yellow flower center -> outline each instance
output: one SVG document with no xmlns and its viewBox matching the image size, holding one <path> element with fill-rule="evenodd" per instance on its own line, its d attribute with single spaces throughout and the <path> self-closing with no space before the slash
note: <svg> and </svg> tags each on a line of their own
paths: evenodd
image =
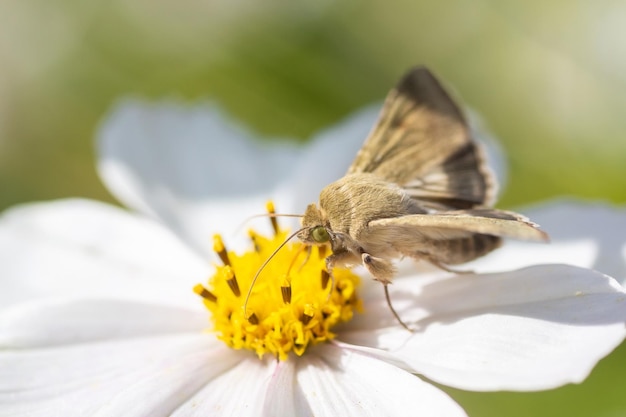
<svg viewBox="0 0 626 417">
<path fill-rule="evenodd" d="M 270 218 L 275 232 L 273 237 L 262 236 L 253 231 L 249 232 L 253 249 L 240 255 L 226 250 L 220 236 L 214 236 L 214 249 L 222 261 L 206 287 L 199 283 L 193 290 L 202 297 L 205 305 L 211 313 L 213 328 L 219 338 L 232 348 L 253 350 L 261 359 L 267 352 L 285 361 L 291 351 L 300 356 L 312 345 L 332 339 L 336 335 L 330 331 L 335 324 L 351 320 L 355 309 L 361 310 L 361 302 L 355 291 L 360 279 L 348 270 L 333 268 L 334 286 L 325 267 L 325 247 L 307 247 L 301 243 L 286 243 L 265 266 L 253 283 L 254 278 L 263 264 L 287 238 L 287 231 L 279 228 L 274 216 Z M 268 211 L 273 215 L 273 206 L 268 202 Z"/>
</svg>

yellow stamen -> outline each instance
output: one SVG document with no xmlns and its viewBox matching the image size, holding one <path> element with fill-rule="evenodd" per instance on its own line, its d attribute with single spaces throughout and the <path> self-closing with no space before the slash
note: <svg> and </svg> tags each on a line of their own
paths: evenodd
<svg viewBox="0 0 626 417">
<path fill-rule="evenodd" d="M 291 352 L 301 356 L 309 346 L 333 339 L 335 335 L 331 330 L 334 325 L 352 319 L 355 310 L 361 310 L 361 302 L 357 297 L 355 290 L 359 283 L 359 278 L 348 270 L 334 269 L 335 288 L 328 288 L 328 274 L 325 270 L 325 259 L 317 248 L 312 248 L 310 255 L 301 250 L 302 243 L 289 243 L 282 248 L 260 274 L 251 292 L 246 313 L 243 308 L 245 298 L 240 295 L 247 292 L 253 278 L 263 263 L 288 235 L 287 231 L 277 228 L 276 234 L 271 239 L 250 231 L 255 248 L 240 255 L 226 251 L 219 237 L 214 238 L 216 251 L 225 265 L 216 266 L 217 271 L 209 280 L 207 287 L 198 284 L 193 290 L 204 298 L 204 304 L 211 313 L 213 329 L 221 340 L 234 349 L 247 349 L 255 352 L 261 359 L 266 353 L 285 361 Z M 289 268 L 295 257 L 304 265 L 300 268 Z M 224 252 L 228 265 L 220 254 L 220 250 Z"/>
<path fill-rule="evenodd" d="M 256 232 L 253 230 L 249 230 L 248 233 L 254 248 L 254 251 L 259 252 L 260 252 L 260 248 L 259 244 L 257 240 L 258 236 Z"/>
<path fill-rule="evenodd" d="M 206 300 L 213 302 L 217 300 L 216 296 L 205 288 L 202 284 L 197 284 L 193 289 L 194 292 Z"/>
<path fill-rule="evenodd" d="M 266 209 L 270 217 L 271 224 L 275 235 L 279 233 L 279 228 L 278 223 L 276 217 L 272 216 L 275 214 L 275 209 L 274 205 L 272 201 L 268 201 L 266 204 Z"/>
<path fill-rule="evenodd" d="M 327 253 L 327 246 L 319 246 L 318 248 L 320 256 L 321 257 L 325 258 L 327 256 L 326 251 Z"/>
<path fill-rule="evenodd" d="M 228 257 L 228 255 L 220 235 L 215 235 L 213 238 L 214 245 L 213 246 L 214 251 L 217 253 L 224 265 L 230 265 L 230 261 Z"/>
<path fill-rule="evenodd" d="M 283 302 L 286 304 L 290 304 L 292 295 L 291 284 L 286 278 L 281 286 L 281 291 Z"/>
<path fill-rule="evenodd" d="M 254 325 L 260 324 L 258 318 L 255 313 L 252 313 L 248 318 L 248 322 Z"/>
<path fill-rule="evenodd" d="M 324 269 L 322 270 L 321 271 L 321 287 L 325 289 L 327 287 L 330 276 L 329 272 Z"/>
<path fill-rule="evenodd" d="M 314 307 L 310 304 L 306 304 L 303 313 L 300 319 L 304 325 L 307 325 L 315 315 L 315 311 Z"/>
<path fill-rule="evenodd" d="M 238 298 L 241 294 L 237 279 L 233 270 L 230 265 L 226 265 L 220 269 L 221 274 L 223 278 L 228 285 L 233 294 Z"/>
</svg>

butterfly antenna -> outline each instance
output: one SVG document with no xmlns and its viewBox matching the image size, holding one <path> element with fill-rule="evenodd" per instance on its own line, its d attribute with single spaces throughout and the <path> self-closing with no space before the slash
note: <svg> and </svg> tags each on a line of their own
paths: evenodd
<svg viewBox="0 0 626 417">
<path fill-rule="evenodd" d="M 247 317 L 247 306 L 251 293 L 256 281 L 263 270 L 266 266 L 279 251 L 295 236 L 302 231 L 307 228 L 302 228 L 295 231 L 281 243 L 265 261 L 257 271 L 252 281 L 247 293 L 244 304 L 244 317 Z"/>
<path fill-rule="evenodd" d="M 244 225 L 250 221 L 256 218 L 265 217 L 271 218 L 273 220 L 278 217 L 284 217 L 301 218 L 304 216 L 301 214 L 284 214 L 269 212 L 271 213 L 264 213 L 260 214 L 252 215 L 243 220 L 235 229 L 236 232 L 239 232 Z M 271 223 L 274 224 L 274 221 Z"/>
</svg>

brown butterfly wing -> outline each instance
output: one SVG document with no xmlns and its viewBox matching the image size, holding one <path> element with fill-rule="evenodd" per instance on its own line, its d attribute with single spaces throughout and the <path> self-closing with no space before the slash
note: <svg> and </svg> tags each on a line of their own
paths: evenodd
<svg viewBox="0 0 626 417">
<path fill-rule="evenodd" d="M 491 205 L 495 191 L 495 181 L 485 164 L 482 149 L 471 139 L 468 126 L 460 110 L 433 75 L 425 67 L 417 67 L 406 74 L 387 97 L 377 123 L 349 168 L 348 173 L 373 173 L 404 188 L 408 194 L 426 207 L 440 210 L 461 209 Z"/>
<path fill-rule="evenodd" d="M 413 236 L 420 236 L 425 239 L 440 240 L 447 240 L 464 238 L 475 234 L 479 234 L 511 238 L 524 240 L 545 241 L 549 240 L 547 233 L 542 230 L 534 223 L 524 216 L 515 212 L 485 208 L 464 210 L 456 210 L 439 213 L 410 215 L 374 220 L 368 223 L 368 232 L 375 235 L 387 234 Z M 389 236 L 387 240 L 396 242 L 395 236 Z"/>
<path fill-rule="evenodd" d="M 368 224 L 366 241 L 373 247 L 384 247 L 391 246 L 400 254 L 418 259 L 425 259 L 445 269 L 445 265 L 454 265 L 470 261 L 486 254 L 500 246 L 502 238 L 510 238 L 548 242 L 548 235 L 525 217 L 516 213 L 486 208 L 465 210 L 455 210 L 426 214 L 419 214 L 373 220 Z"/>
</svg>

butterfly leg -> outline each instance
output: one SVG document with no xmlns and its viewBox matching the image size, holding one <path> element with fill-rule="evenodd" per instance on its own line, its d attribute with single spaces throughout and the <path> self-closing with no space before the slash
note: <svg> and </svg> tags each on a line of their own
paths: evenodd
<svg viewBox="0 0 626 417">
<path fill-rule="evenodd" d="M 374 277 L 376 280 L 380 281 L 383 285 L 386 302 L 393 315 L 402 327 L 411 332 L 413 331 L 400 317 L 392 305 L 388 290 L 388 284 L 390 284 L 392 278 L 395 274 L 395 269 L 390 261 L 380 258 L 374 257 L 367 253 L 362 253 L 362 263 Z"/>
<path fill-rule="evenodd" d="M 334 254 L 330 256 L 328 256 L 325 260 L 326 266 L 326 270 L 331 283 L 329 291 L 327 295 L 327 297 L 326 301 L 328 302 L 334 289 L 335 285 L 335 280 L 333 272 L 334 266 L 336 260 Z M 325 281 L 328 282 L 328 280 Z"/>
<path fill-rule="evenodd" d="M 326 270 L 328 273 L 331 284 L 330 289 L 328 295 L 328 299 L 329 299 L 335 286 L 335 280 L 333 270 L 336 265 L 341 266 L 348 266 L 352 265 L 357 262 L 358 262 L 358 258 L 350 251 L 343 248 L 335 248 L 332 254 L 325 259 L 326 266 Z"/>
<path fill-rule="evenodd" d="M 300 271 L 308 261 L 309 259 L 312 248 L 310 245 L 305 245 L 307 246 L 302 245 L 298 250 L 295 255 L 292 259 L 287 270 L 287 274 L 288 276 L 290 272 L 296 261 L 301 253 L 306 250 L 306 254 L 305 258 L 302 263 L 298 269 L 298 271 Z"/>
<path fill-rule="evenodd" d="M 362 263 L 365 267 L 372 275 L 376 280 L 386 285 L 390 283 L 396 271 L 392 263 L 388 260 L 381 258 L 375 257 L 367 253 L 362 253 L 361 257 L 362 259 Z"/>
<path fill-rule="evenodd" d="M 301 271 L 303 267 L 307 264 L 310 258 L 312 250 L 312 246 L 308 245 L 306 249 L 306 256 L 302 263 L 301 264 L 298 269 L 298 271 Z"/>
<path fill-rule="evenodd" d="M 426 260 L 433 265 L 443 270 L 451 273 L 460 274 L 472 274 L 475 272 L 472 270 L 461 270 L 453 269 L 435 259 L 427 257 Z"/>
<path fill-rule="evenodd" d="M 388 290 L 388 285 L 389 284 L 385 283 L 383 284 L 386 301 L 392 313 L 401 326 L 402 326 L 407 330 L 411 332 L 413 332 L 413 330 L 406 324 L 402 320 L 394 308 L 391 302 Z"/>
</svg>

